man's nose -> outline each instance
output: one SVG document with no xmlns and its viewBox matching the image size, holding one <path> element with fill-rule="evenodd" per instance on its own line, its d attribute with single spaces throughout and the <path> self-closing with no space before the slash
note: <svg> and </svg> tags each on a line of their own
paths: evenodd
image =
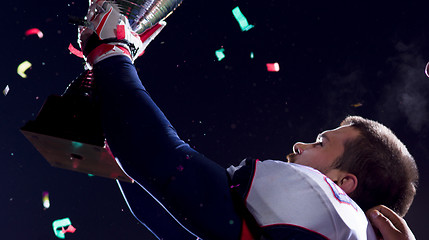
<svg viewBox="0 0 429 240">
<path fill-rule="evenodd" d="M 308 143 L 298 142 L 294 144 L 293 149 L 294 153 L 296 153 L 300 154 L 306 150 L 310 148 L 313 148 L 315 145 L 315 143 Z"/>
</svg>

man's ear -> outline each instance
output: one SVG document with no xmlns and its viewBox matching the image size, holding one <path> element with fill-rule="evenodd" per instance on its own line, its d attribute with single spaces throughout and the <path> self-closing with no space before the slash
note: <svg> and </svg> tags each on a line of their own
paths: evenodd
<svg viewBox="0 0 429 240">
<path fill-rule="evenodd" d="M 338 179 L 337 184 L 345 193 L 349 194 L 353 192 L 356 188 L 358 184 L 358 182 L 357 178 L 354 174 L 342 172 L 344 173 L 340 175 L 342 176 Z"/>
</svg>

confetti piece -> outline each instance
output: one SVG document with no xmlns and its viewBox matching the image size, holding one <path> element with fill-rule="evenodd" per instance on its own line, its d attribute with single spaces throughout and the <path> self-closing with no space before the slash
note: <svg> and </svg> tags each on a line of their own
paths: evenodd
<svg viewBox="0 0 429 240">
<path fill-rule="evenodd" d="M 79 148 L 81 148 L 83 145 L 83 143 L 72 141 L 72 145 L 74 149 Z"/>
<path fill-rule="evenodd" d="M 268 63 L 266 64 L 267 68 L 268 71 L 271 72 L 278 72 L 280 70 L 279 65 L 277 62 L 275 63 Z"/>
<path fill-rule="evenodd" d="M 181 172 L 182 170 L 183 172 L 184 168 L 182 165 L 180 165 L 176 167 L 177 170 Z"/>
<path fill-rule="evenodd" d="M 253 28 L 255 26 L 253 25 L 249 25 L 249 24 L 246 18 L 242 13 L 238 6 L 231 11 L 239 24 L 242 31 L 247 31 Z"/>
<path fill-rule="evenodd" d="M 77 49 L 70 43 L 68 49 L 71 53 L 80 58 L 83 58 L 83 54 L 82 51 L 81 51 Z"/>
<path fill-rule="evenodd" d="M 252 51 L 250 54 L 250 58 L 253 59 L 254 59 L 254 53 Z"/>
<path fill-rule="evenodd" d="M 25 32 L 26 37 L 27 36 L 35 34 L 40 38 L 43 38 L 43 33 L 37 28 L 33 28 L 28 30 Z"/>
<path fill-rule="evenodd" d="M 33 65 L 30 62 L 26 61 L 25 61 L 23 62 L 19 65 L 17 69 L 17 73 L 23 78 L 25 78 L 28 76 L 24 72 Z"/>
<path fill-rule="evenodd" d="M 69 218 L 62 218 L 64 219 L 59 219 L 54 221 L 52 224 L 55 235 L 59 238 L 63 239 L 65 238 L 65 234 L 66 232 L 70 232 L 73 233 L 76 229 L 73 227 L 69 229 L 68 227 L 66 231 L 64 228 L 65 227 L 70 225 L 71 227 L 71 222 Z M 61 230 L 58 230 L 58 228 L 61 228 Z"/>
<path fill-rule="evenodd" d="M 93 177 L 95 175 L 91 174 L 88 174 L 89 177 Z"/>
<path fill-rule="evenodd" d="M 364 104 L 360 103 L 355 103 L 357 104 L 351 104 L 351 106 L 356 108 L 359 107 L 360 107 Z"/>
<path fill-rule="evenodd" d="M 6 96 L 8 93 L 10 89 L 8 85 L 7 84 L 3 91 L 4 96 Z"/>
<path fill-rule="evenodd" d="M 67 229 L 64 229 L 64 227 L 62 227 L 62 231 L 60 231 L 64 234 L 68 232 L 73 233 L 76 231 L 76 227 L 75 229 L 72 225 L 69 225 Z"/>
<path fill-rule="evenodd" d="M 224 57 L 225 59 L 224 49 L 222 48 L 218 50 L 217 49 L 215 53 L 218 59 L 218 61 L 221 61 Z"/>
<path fill-rule="evenodd" d="M 44 208 L 47 209 L 50 207 L 49 194 L 47 191 L 44 191 L 42 194 L 43 197 L 42 198 Z"/>
</svg>

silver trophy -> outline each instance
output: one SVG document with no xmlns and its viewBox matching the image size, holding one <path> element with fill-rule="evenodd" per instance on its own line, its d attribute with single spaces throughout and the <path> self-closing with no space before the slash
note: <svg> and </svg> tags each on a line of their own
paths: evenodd
<svg viewBox="0 0 429 240">
<path fill-rule="evenodd" d="M 166 18 L 181 4 L 182 0 L 113 0 L 109 1 L 117 5 L 121 13 L 127 17 L 133 30 L 139 34 L 142 33 L 156 24 L 160 21 Z"/>
</svg>

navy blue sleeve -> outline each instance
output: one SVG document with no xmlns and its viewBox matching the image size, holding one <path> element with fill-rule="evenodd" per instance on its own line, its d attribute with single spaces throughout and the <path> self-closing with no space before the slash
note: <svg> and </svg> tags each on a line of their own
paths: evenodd
<svg viewBox="0 0 429 240">
<path fill-rule="evenodd" d="M 124 56 L 116 56 L 101 61 L 94 66 L 94 72 L 97 95 L 100 99 L 103 128 L 105 135 L 113 154 L 117 157 L 128 174 L 146 187 L 172 211 L 178 219 L 203 239 L 239 239 L 241 228 L 241 219 L 235 210 L 225 169 L 202 154 L 194 150 L 180 138 L 172 125 L 150 96 L 140 79 L 135 68 L 130 59 Z M 164 231 L 168 229 L 163 223 L 152 222 L 152 226 Z M 134 202 L 138 205 L 138 199 Z"/>
</svg>

